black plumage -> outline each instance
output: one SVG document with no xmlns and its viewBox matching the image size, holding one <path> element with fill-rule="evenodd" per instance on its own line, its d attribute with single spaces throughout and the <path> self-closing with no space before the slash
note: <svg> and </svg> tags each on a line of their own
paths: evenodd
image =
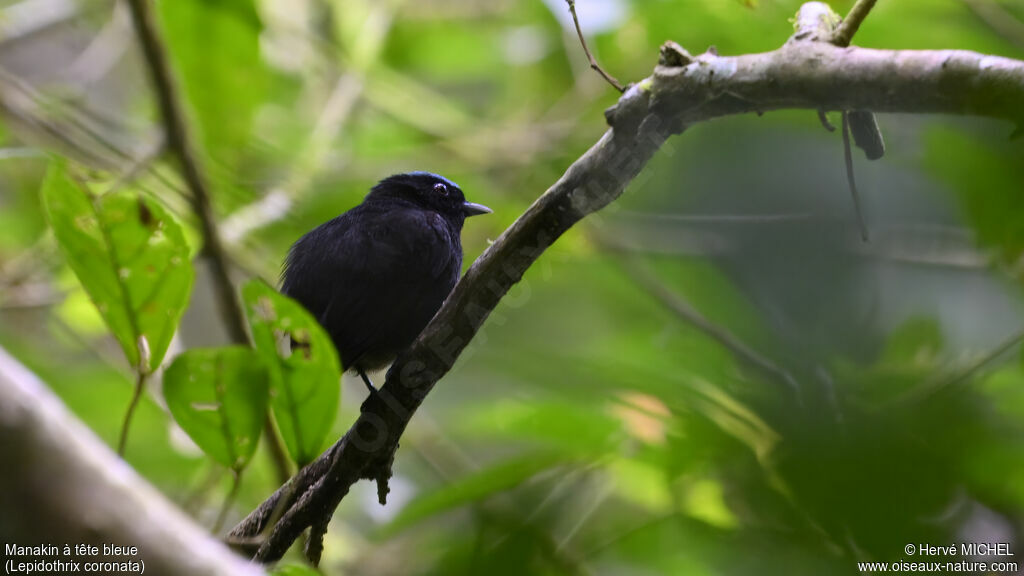
<svg viewBox="0 0 1024 576">
<path fill-rule="evenodd" d="M 344 370 L 356 370 L 370 387 L 366 373 L 387 365 L 416 338 L 437 311 L 458 280 L 463 256 L 460 235 L 466 217 L 491 212 L 485 206 L 467 202 L 461 189 L 449 180 L 426 171 L 389 176 L 373 187 L 362 203 L 304 235 L 291 247 L 283 273 L 282 292 L 301 303 L 327 330 L 339 354 Z"/>
</svg>

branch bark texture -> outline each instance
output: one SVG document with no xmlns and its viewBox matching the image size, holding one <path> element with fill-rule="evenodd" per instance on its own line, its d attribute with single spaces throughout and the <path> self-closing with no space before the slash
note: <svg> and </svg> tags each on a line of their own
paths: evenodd
<svg viewBox="0 0 1024 576">
<path fill-rule="evenodd" d="M 277 560 L 306 527 L 324 525 L 352 484 L 361 479 L 377 480 L 381 501 L 386 495 L 391 462 L 403 431 L 418 406 L 469 343 L 496 305 L 548 246 L 582 218 L 614 202 L 668 137 L 694 124 L 723 116 L 782 109 L 841 110 L 972 115 L 1005 119 L 1024 125 L 1024 62 L 962 51 L 889 51 L 838 47 L 822 42 L 790 42 L 774 52 L 731 57 L 710 53 L 694 57 L 674 43 L 666 43 L 653 74 L 629 88 L 606 116 L 611 129 L 566 171 L 469 269 L 430 324 L 411 347 L 393 364 L 379 393 L 364 402 L 359 419 L 341 440 L 264 502 L 229 534 L 232 541 L 251 546 L 257 560 Z M 313 542 L 310 547 L 314 561 L 321 543 Z M 281 520 L 268 528 L 273 517 Z"/>
<path fill-rule="evenodd" d="M 966 115 L 1005 119 L 1020 125 L 1024 123 L 1024 61 L 959 50 L 923 51 L 890 51 L 851 47 L 841 48 L 818 42 L 796 42 L 772 52 L 732 57 L 704 54 L 681 66 L 658 66 L 653 75 L 640 84 L 650 92 L 652 112 L 675 119 L 687 125 L 723 116 L 783 109 L 867 110 L 885 113 L 945 114 Z M 678 46 L 665 46 L 662 55 L 678 51 Z"/>
</svg>

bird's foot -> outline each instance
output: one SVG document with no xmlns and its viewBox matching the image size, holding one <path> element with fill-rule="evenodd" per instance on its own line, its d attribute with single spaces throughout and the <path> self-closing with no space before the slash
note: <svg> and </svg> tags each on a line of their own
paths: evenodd
<svg viewBox="0 0 1024 576">
<path fill-rule="evenodd" d="M 366 386 L 371 396 L 375 395 L 379 392 L 367 375 L 363 370 L 358 370 L 359 375 Z"/>
</svg>

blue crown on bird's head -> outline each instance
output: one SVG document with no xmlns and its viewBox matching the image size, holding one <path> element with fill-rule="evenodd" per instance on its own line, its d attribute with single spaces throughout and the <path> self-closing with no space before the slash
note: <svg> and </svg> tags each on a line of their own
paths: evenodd
<svg viewBox="0 0 1024 576">
<path fill-rule="evenodd" d="M 437 183 L 441 183 L 453 189 L 462 190 L 457 184 L 446 178 L 437 174 L 425 171 L 411 171 L 411 172 L 395 174 L 387 177 L 378 182 L 371 190 L 371 192 L 393 186 L 420 188 L 431 186 Z"/>
</svg>

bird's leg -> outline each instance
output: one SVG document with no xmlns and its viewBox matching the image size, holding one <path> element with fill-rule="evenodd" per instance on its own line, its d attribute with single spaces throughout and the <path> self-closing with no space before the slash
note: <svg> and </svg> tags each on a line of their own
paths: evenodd
<svg viewBox="0 0 1024 576">
<path fill-rule="evenodd" d="M 365 372 L 361 368 L 357 371 L 359 375 L 366 386 L 370 394 L 373 395 L 377 394 L 377 390 Z"/>
</svg>

